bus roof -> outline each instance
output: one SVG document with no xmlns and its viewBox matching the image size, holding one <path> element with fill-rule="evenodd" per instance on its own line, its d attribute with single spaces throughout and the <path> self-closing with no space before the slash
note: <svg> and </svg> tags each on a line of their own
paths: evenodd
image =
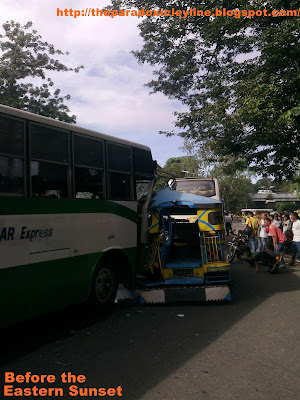
<svg viewBox="0 0 300 400">
<path fill-rule="evenodd" d="M 256 208 L 250 209 L 252 208 L 244 208 L 246 209 L 241 209 L 241 212 L 254 212 L 252 213 L 259 212 L 271 212 L 274 210 L 272 209 Z"/>
<path fill-rule="evenodd" d="M 176 178 L 176 181 L 180 181 L 193 180 L 214 180 L 217 178 L 207 177 L 186 177 L 182 178 Z"/>
<path fill-rule="evenodd" d="M 147 146 L 143 145 L 123 139 L 108 135 L 92 130 L 80 127 L 76 125 L 60 121 L 47 117 L 42 116 L 25 111 L 14 108 L 0 104 L 0 113 L 1 113 L 33 121 L 39 123 L 50 125 L 59 128 L 78 133 L 80 133 L 99 138 L 103 138 L 105 140 L 118 143 L 125 145 L 142 149 L 151 152 L 151 149 Z"/>
</svg>

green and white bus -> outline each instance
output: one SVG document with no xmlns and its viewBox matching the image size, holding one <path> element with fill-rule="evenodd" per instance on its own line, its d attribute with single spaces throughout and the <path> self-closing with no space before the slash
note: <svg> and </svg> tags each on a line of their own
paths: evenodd
<svg viewBox="0 0 300 400">
<path fill-rule="evenodd" d="M 143 263 L 143 256 L 148 215 L 147 210 L 154 182 L 154 163 L 148 147 L 106 135 L 48 118 L 0 105 L 0 308 L 0 323 L 1 327 L 44 313 L 91 299 L 101 309 L 108 309 L 115 301 L 118 283 L 135 284 L 135 277 Z"/>
</svg>

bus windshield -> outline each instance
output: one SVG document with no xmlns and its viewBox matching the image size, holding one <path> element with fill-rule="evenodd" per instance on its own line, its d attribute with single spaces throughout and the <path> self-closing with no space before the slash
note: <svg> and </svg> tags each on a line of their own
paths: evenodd
<svg viewBox="0 0 300 400">
<path fill-rule="evenodd" d="M 213 179 L 187 179 L 185 180 L 177 180 L 177 191 L 185 192 L 203 196 L 208 197 L 212 197 L 216 195 L 216 192 L 215 183 Z"/>
</svg>

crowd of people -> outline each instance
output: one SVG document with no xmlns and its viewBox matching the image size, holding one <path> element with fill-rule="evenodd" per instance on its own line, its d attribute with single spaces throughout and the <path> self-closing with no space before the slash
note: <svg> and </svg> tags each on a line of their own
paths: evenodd
<svg viewBox="0 0 300 400">
<path fill-rule="evenodd" d="M 246 249 L 246 259 L 251 265 L 255 266 L 256 271 L 259 272 L 258 261 L 265 261 L 269 258 L 268 262 L 273 259 L 270 271 L 275 272 L 285 267 L 284 254 L 288 251 L 292 256 L 291 260 L 288 264 L 291 266 L 295 265 L 295 261 L 300 264 L 300 220 L 297 212 L 272 213 L 270 216 L 263 212 L 259 218 L 255 217 L 252 212 L 248 212 L 247 218 L 245 222 L 245 227 L 243 231 L 239 231 L 249 236 L 249 241 L 251 248 Z"/>
</svg>

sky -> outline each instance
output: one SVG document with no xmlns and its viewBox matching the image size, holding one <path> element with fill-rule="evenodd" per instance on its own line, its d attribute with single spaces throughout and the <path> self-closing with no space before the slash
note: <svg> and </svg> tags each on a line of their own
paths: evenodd
<svg viewBox="0 0 300 400">
<path fill-rule="evenodd" d="M 49 42 L 59 49 L 70 54 L 59 59 L 67 65 L 74 67 L 84 64 L 84 68 L 77 75 L 73 72 L 58 72 L 53 75 L 55 87 L 61 89 L 63 95 L 71 94 L 71 100 L 66 103 L 70 109 L 71 113 L 77 115 L 77 125 L 146 145 L 152 149 L 153 157 L 162 167 L 168 158 L 186 155 L 178 148 L 183 145 L 182 139 L 176 136 L 169 138 L 157 132 L 161 131 L 175 130 L 173 111 L 185 110 L 179 102 L 170 100 L 162 94 L 150 94 L 150 89 L 143 86 L 153 78 L 152 69 L 149 65 L 140 66 L 130 51 L 142 49 L 142 39 L 139 35 L 138 18 L 134 17 L 85 17 L 57 16 L 57 8 L 63 9 L 84 10 L 88 8 L 101 9 L 108 4 L 109 0 L 0 0 L 0 18 L 1 32 L 3 23 L 10 20 L 24 24 L 29 21 L 33 21 L 33 27 L 42 36 L 42 40 Z"/>
</svg>

